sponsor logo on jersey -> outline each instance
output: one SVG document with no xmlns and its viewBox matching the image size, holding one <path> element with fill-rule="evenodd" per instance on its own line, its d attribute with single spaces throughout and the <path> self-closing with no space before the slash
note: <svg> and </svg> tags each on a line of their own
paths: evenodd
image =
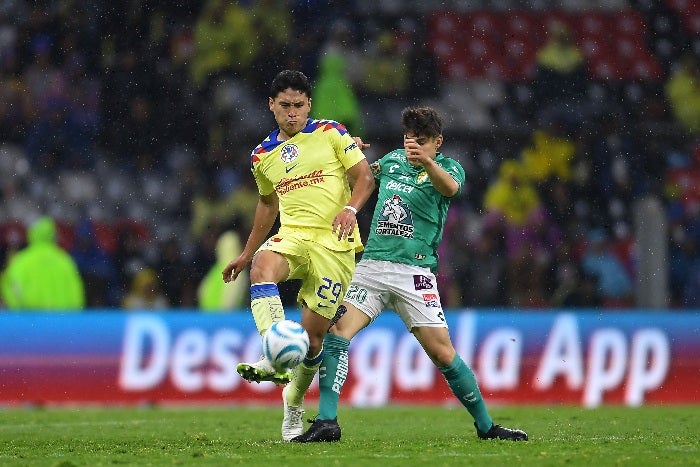
<svg viewBox="0 0 700 467">
<path fill-rule="evenodd" d="M 438 295 L 433 293 L 425 293 L 423 294 L 422 294 L 424 302 L 426 307 L 433 307 L 438 308 L 440 307 L 440 303 L 438 297 Z"/>
<path fill-rule="evenodd" d="M 287 144 L 280 149 L 280 159 L 285 163 L 289 163 L 295 160 L 299 155 L 299 148 L 294 144 Z"/>
<path fill-rule="evenodd" d="M 417 175 L 416 178 L 416 182 L 417 184 L 421 184 L 426 182 L 430 180 L 429 179 L 428 174 L 424 171 L 423 171 Z"/>
<path fill-rule="evenodd" d="M 411 214 L 407 205 L 398 194 L 396 194 L 385 200 L 379 215 L 375 232 L 379 235 L 392 235 L 410 238 L 414 238 L 414 227 Z"/>
<path fill-rule="evenodd" d="M 324 182 L 323 171 L 324 170 L 320 169 L 310 173 L 291 178 L 287 178 L 285 177 L 280 180 L 275 187 L 276 192 L 280 195 L 283 195 L 291 191 L 301 188 L 318 184 Z"/>
<path fill-rule="evenodd" d="M 395 180 L 391 180 L 386 183 L 386 188 L 395 192 L 410 193 L 414 190 L 414 187 L 410 185 L 399 182 Z"/>
<path fill-rule="evenodd" d="M 348 146 L 345 149 L 344 147 L 344 152 L 347 153 L 349 151 L 358 147 L 356 143 L 354 142 Z"/>
<path fill-rule="evenodd" d="M 430 278 L 426 276 L 422 275 L 414 275 L 414 284 L 415 290 L 419 290 L 432 289 L 433 285 Z"/>
</svg>

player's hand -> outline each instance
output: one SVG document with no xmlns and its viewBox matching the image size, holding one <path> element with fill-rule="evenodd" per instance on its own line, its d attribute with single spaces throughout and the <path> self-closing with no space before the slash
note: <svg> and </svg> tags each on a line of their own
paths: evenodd
<svg viewBox="0 0 700 467">
<path fill-rule="evenodd" d="M 332 227 L 333 227 L 332 232 L 338 234 L 338 240 L 345 239 L 352 233 L 357 222 L 356 216 L 354 212 L 348 209 L 343 209 L 334 219 Z"/>
<path fill-rule="evenodd" d="M 353 137 L 353 139 L 356 143 L 359 149 L 362 150 L 370 148 L 370 143 L 364 143 L 360 137 Z"/>
<path fill-rule="evenodd" d="M 222 273 L 223 281 L 226 283 L 233 281 L 237 278 L 241 271 L 243 271 L 250 261 L 242 255 L 228 263 L 228 265 L 223 269 Z"/>
<path fill-rule="evenodd" d="M 404 137 L 404 147 L 407 161 L 413 166 L 422 166 L 431 159 L 427 153 L 424 147 L 418 144 L 414 138 L 410 138 Z"/>
</svg>

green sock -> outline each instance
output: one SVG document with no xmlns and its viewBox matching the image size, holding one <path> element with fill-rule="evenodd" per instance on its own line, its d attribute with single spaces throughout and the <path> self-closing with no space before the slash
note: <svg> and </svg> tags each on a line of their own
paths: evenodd
<svg viewBox="0 0 700 467">
<path fill-rule="evenodd" d="M 298 365 L 293 370 L 294 375 L 286 395 L 287 404 L 293 406 L 301 406 L 304 400 L 304 396 L 321 364 L 324 353 L 324 348 L 317 356 L 311 359 L 306 358 Z"/>
<path fill-rule="evenodd" d="M 348 352 L 350 341 L 342 337 L 332 334 L 327 334 L 324 340 L 324 345 L 325 353 L 319 374 L 319 386 L 320 392 L 319 411 L 316 419 L 325 420 L 331 420 L 337 418 L 337 411 L 340 394 L 344 383 L 347 377 L 349 365 L 348 356 Z"/>
<path fill-rule="evenodd" d="M 456 355 L 452 362 L 447 366 L 439 367 L 453 393 L 466 408 L 474 419 L 478 427 L 482 432 L 486 432 L 492 427 L 493 423 L 481 394 L 475 377 L 472 371 L 464 362 L 459 355 Z"/>
</svg>

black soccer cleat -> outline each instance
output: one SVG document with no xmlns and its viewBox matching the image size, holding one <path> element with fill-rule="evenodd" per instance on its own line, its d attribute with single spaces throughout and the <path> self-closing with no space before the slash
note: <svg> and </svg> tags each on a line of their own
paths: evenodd
<svg viewBox="0 0 700 467">
<path fill-rule="evenodd" d="M 478 437 L 481 439 L 495 439 L 517 441 L 528 441 L 528 435 L 524 431 L 517 429 L 510 429 L 494 423 L 488 432 L 482 432 L 474 422 L 476 428 Z"/>
<path fill-rule="evenodd" d="M 307 431 L 291 439 L 290 441 L 299 443 L 318 442 L 336 442 L 340 440 L 341 436 L 341 429 L 337 421 L 337 418 L 330 420 L 321 420 L 317 419 L 313 420 L 309 420 L 312 424 Z"/>
</svg>

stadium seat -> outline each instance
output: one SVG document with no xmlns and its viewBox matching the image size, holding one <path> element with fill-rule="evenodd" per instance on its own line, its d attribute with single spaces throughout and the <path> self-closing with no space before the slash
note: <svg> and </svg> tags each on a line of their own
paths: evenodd
<svg viewBox="0 0 700 467">
<path fill-rule="evenodd" d="M 487 38 L 493 41 L 497 41 L 504 27 L 501 15 L 490 11 L 480 11 L 472 13 L 466 15 L 465 19 L 467 28 L 466 32 L 469 36 L 474 37 Z"/>
<path fill-rule="evenodd" d="M 514 80 L 526 80 L 534 77 L 535 69 L 535 58 L 537 50 L 535 44 L 521 37 L 508 37 L 504 40 L 503 45 L 505 62 L 509 68 L 509 73 Z"/>
<path fill-rule="evenodd" d="M 57 242 L 59 246 L 66 250 L 71 250 L 74 244 L 75 238 L 75 229 L 74 225 L 64 220 L 56 220 L 55 222 L 56 226 Z"/>
<path fill-rule="evenodd" d="M 514 38 L 520 38 L 537 43 L 542 39 L 543 33 L 542 24 L 534 12 L 528 11 L 520 10 L 510 12 L 505 14 L 504 23 L 504 35 L 505 39 Z"/>
<path fill-rule="evenodd" d="M 548 10 L 541 12 L 520 9 L 501 12 L 479 10 L 460 14 L 437 12 L 429 18 L 428 42 L 438 61 L 441 72 L 450 79 L 492 78 L 508 82 L 525 81 L 534 78 L 536 53 L 545 41 L 551 28 L 558 23 L 571 29 L 587 60 L 591 76 L 597 79 L 658 79 L 659 66 L 650 55 L 645 42 L 646 26 L 642 15 L 632 10 L 609 12 L 599 9 L 591 9 L 573 13 L 562 10 Z"/>
<path fill-rule="evenodd" d="M 700 11 L 696 11 L 694 12 L 690 12 L 682 16 L 682 20 L 683 26 L 687 29 L 689 34 L 697 36 L 700 36 Z"/>
<path fill-rule="evenodd" d="M 618 62 L 616 61 L 614 57 L 608 54 L 589 57 L 588 70 L 591 77 L 600 80 L 612 80 L 617 79 L 622 76 L 622 68 Z"/>
<path fill-rule="evenodd" d="M 11 219 L 0 222 L 0 245 L 4 247 L 23 245 L 26 241 L 26 231 L 27 229 L 24 223 L 15 219 Z"/>
<path fill-rule="evenodd" d="M 550 32 L 554 26 L 558 24 L 566 26 L 569 30 L 576 31 L 576 22 L 571 15 L 563 11 L 557 10 L 550 10 L 542 12 L 542 28 L 545 40 L 548 37 Z"/>
<path fill-rule="evenodd" d="M 642 38 L 647 33 L 645 20 L 639 12 L 631 10 L 627 10 L 613 13 L 611 19 L 611 27 L 619 36 L 635 37 Z"/>
<path fill-rule="evenodd" d="M 616 33 L 616 31 L 612 30 L 612 25 L 608 15 L 601 11 L 588 11 L 577 15 L 574 28 L 580 37 L 589 37 L 604 38 Z"/>
</svg>

